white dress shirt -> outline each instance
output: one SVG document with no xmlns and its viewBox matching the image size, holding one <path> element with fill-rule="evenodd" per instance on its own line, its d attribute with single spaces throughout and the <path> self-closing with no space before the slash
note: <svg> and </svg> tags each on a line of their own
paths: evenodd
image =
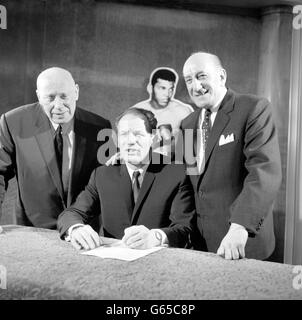
<svg viewBox="0 0 302 320">
<path fill-rule="evenodd" d="M 137 169 L 132 169 L 126 162 L 126 167 L 129 175 L 132 182 L 132 187 L 134 183 L 134 179 L 133 174 L 135 171 L 139 171 L 140 173 L 139 177 L 138 178 L 140 186 L 141 187 L 147 168 L 149 164 L 147 164 L 141 168 Z"/>
<path fill-rule="evenodd" d="M 198 126 L 199 130 L 197 143 L 198 153 L 197 159 L 198 169 L 199 174 L 202 174 L 204 170 L 205 164 L 205 149 L 204 142 L 202 136 L 202 124 L 204 120 L 205 114 L 205 109 L 204 107 L 201 111 L 199 119 L 199 124 Z M 216 111 L 212 111 L 212 108 L 211 111 L 210 119 L 211 121 L 211 128 L 212 128 L 216 117 L 218 108 L 217 109 Z"/>
</svg>

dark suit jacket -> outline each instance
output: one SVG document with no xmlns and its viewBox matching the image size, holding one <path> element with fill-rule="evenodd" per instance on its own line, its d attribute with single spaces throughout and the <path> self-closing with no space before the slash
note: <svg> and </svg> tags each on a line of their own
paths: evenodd
<svg viewBox="0 0 302 320">
<path fill-rule="evenodd" d="M 111 127 L 110 122 L 106 119 L 77 107 L 74 118 L 74 128 L 75 138 L 73 152 L 74 152 L 67 203 L 64 202 L 62 185 L 54 152 L 53 133 L 50 122 L 39 104 L 35 103 L 14 109 L 2 115 L 0 121 L 0 199 L 2 203 L 8 180 L 16 175 L 18 186 L 18 196 L 16 207 L 17 224 L 53 229 L 56 228 L 57 217 L 65 208 L 73 202 L 78 194 L 83 190 L 89 179 L 91 172 L 97 165 L 97 150 L 100 144 L 97 140 L 98 132 L 102 129 Z"/>
<path fill-rule="evenodd" d="M 71 207 L 66 209 L 59 217 L 58 222 L 58 228 L 62 237 L 69 227 L 77 223 L 86 223 L 86 221 L 98 212 L 101 214 L 103 235 L 109 237 L 120 239 L 123 237 L 125 228 L 134 225 L 143 225 L 150 229 L 155 228 L 161 228 L 167 235 L 170 246 L 184 247 L 189 241 L 189 234 L 191 230 L 191 222 L 195 214 L 194 194 L 189 179 L 186 175 L 184 165 L 167 164 L 155 165 L 150 164 L 147 168 L 135 207 L 132 206 L 132 190 L 131 181 L 127 169 L 125 165 L 119 165 L 107 167 L 98 167 L 92 174 L 89 183 L 85 189 L 78 197 L 76 201 Z"/>
<path fill-rule="evenodd" d="M 221 104 L 212 128 L 205 153 L 205 169 L 202 175 L 190 175 L 195 192 L 198 227 L 202 237 L 198 241 L 205 242 L 209 251 L 216 252 L 223 238 L 226 234 L 232 221 L 244 226 L 250 232 L 246 247 L 246 254 L 247 258 L 265 259 L 272 253 L 275 243 L 272 211 L 274 200 L 281 182 L 281 166 L 278 139 L 270 105 L 268 101 L 252 95 L 240 95 L 229 89 Z M 199 109 L 182 121 L 181 129 L 194 129 L 194 152 L 196 156 L 196 130 L 201 109 Z M 228 136 L 234 134 L 234 142 L 229 143 L 219 146 L 220 135 Z M 199 246 L 199 250 L 207 248 Z"/>
</svg>

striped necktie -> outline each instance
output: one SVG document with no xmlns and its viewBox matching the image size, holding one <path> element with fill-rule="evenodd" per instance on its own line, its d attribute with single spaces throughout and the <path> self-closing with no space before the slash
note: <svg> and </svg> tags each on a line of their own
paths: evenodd
<svg viewBox="0 0 302 320">
<path fill-rule="evenodd" d="M 211 114 L 211 110 L 207 109 L 205 111 L 204 119 L 202 125 L 202 136 L 204 148 L 205 151 L 206 149 L 207 144 L 211 129 L 211 120 L 210 118 Z"/>
</svg>

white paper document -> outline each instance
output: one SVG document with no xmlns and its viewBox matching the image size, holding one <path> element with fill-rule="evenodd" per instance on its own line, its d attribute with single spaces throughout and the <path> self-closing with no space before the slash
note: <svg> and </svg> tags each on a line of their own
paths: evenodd
<svg viewBox="0 0 302 320">
<path fill-rule="evenodd" d="M 118 260 L 132 261 L 142 257 L 159 250 L 163 249 L 163 247 L 156 247 L 149 249 L 139 250 L 141 249 L 132 249 L 128 248 L 123 244 L 121 240 L 114 239 L 110 238 L 101 237 L 102 245 L 99 247 L 82 253 L 80 254 L 86 255 L 90 255 L 99 257 L 103 258 L 120 259 Z"/>
</svg>

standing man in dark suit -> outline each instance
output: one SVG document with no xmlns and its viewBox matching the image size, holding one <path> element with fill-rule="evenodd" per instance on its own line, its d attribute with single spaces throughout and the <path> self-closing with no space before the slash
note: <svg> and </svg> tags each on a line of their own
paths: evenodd
<svg viewBox="0 0 302 320">
<path fill-rule="evenodd" d="M 63 212 L 58 219 L 58 227 L 61 237 L 69 236 L 72 244 L 77 249 L 92 249 L 101 244 L 99 236 L 86 222 L 95 215 L 101 215 L 102 225 L 102 232 L 104 236 L 120 239 L 130 248 L 143 249 L 166 244 L 170 246 L 183 247 L 189 244 L 189 237 L 191 230 L 191 222 L 195 214 L 194 194 L 184 165 L 168 164 L 164 161 L 160 163 L 156 161 L 160 158 L 150 150 L 155 136 L 157 121 L 152 112 L 144 109 L 133 108 L 124 112 L 117 122 L 118 134 L 118 143 L 123 164 L 99 167 L 95 169 L 86 188 L 78 197 L 74 204 Z"/>
<path fill-rule="evenodd" d="M 97 115 L 75 106 L 79 95 L 79 88 L 72 76 L 67 70 L 54 67 L 44 71 L 37 77 L 37 94 L 39 102 L 14 109 L 2 115 L 0 121 L 0 203 L 2 204 L 8 180 L 14 176 L 17 178 L 18 196 L 15 209 L 18 224 L 52 229 L 56 228 L 57 217 L 64 209 L 72 203 L 88 182 L 91 172 L 97 165 L 97 151 L 100 144 L 97 140 L 98 132 L 105 128 L 112 128 L 109 121 Z"/>
<path fill-rule="evenodd" d="M 197 161 L 196 166 L 185 156 L 187 164 L 187 170 L 194 188 L 197 213 L 197 222 L 200 233 L 200 239 L 195 244 L 201 249 L 216 252 L 227 259 L 237 259 L 241 257 L 260 259 L 266 259 L 272 254 L 275 244 L 272 209 L 281 181 L 281 166 L 277 134 L 270 104 L 267 100 L 251 95 L 239 94 L 225 87 L 227 74 L 217 56 L 202 52 L 191 55 L 183 66 L 183 74 L 190 97 L 199 109 L 183 120 L 181 127 L 184 135 L 189 132 L 193 133 L 193 141 L 190 146 Z M 204 241 L 206 246 L 201 246 Z"/>
</svg>

